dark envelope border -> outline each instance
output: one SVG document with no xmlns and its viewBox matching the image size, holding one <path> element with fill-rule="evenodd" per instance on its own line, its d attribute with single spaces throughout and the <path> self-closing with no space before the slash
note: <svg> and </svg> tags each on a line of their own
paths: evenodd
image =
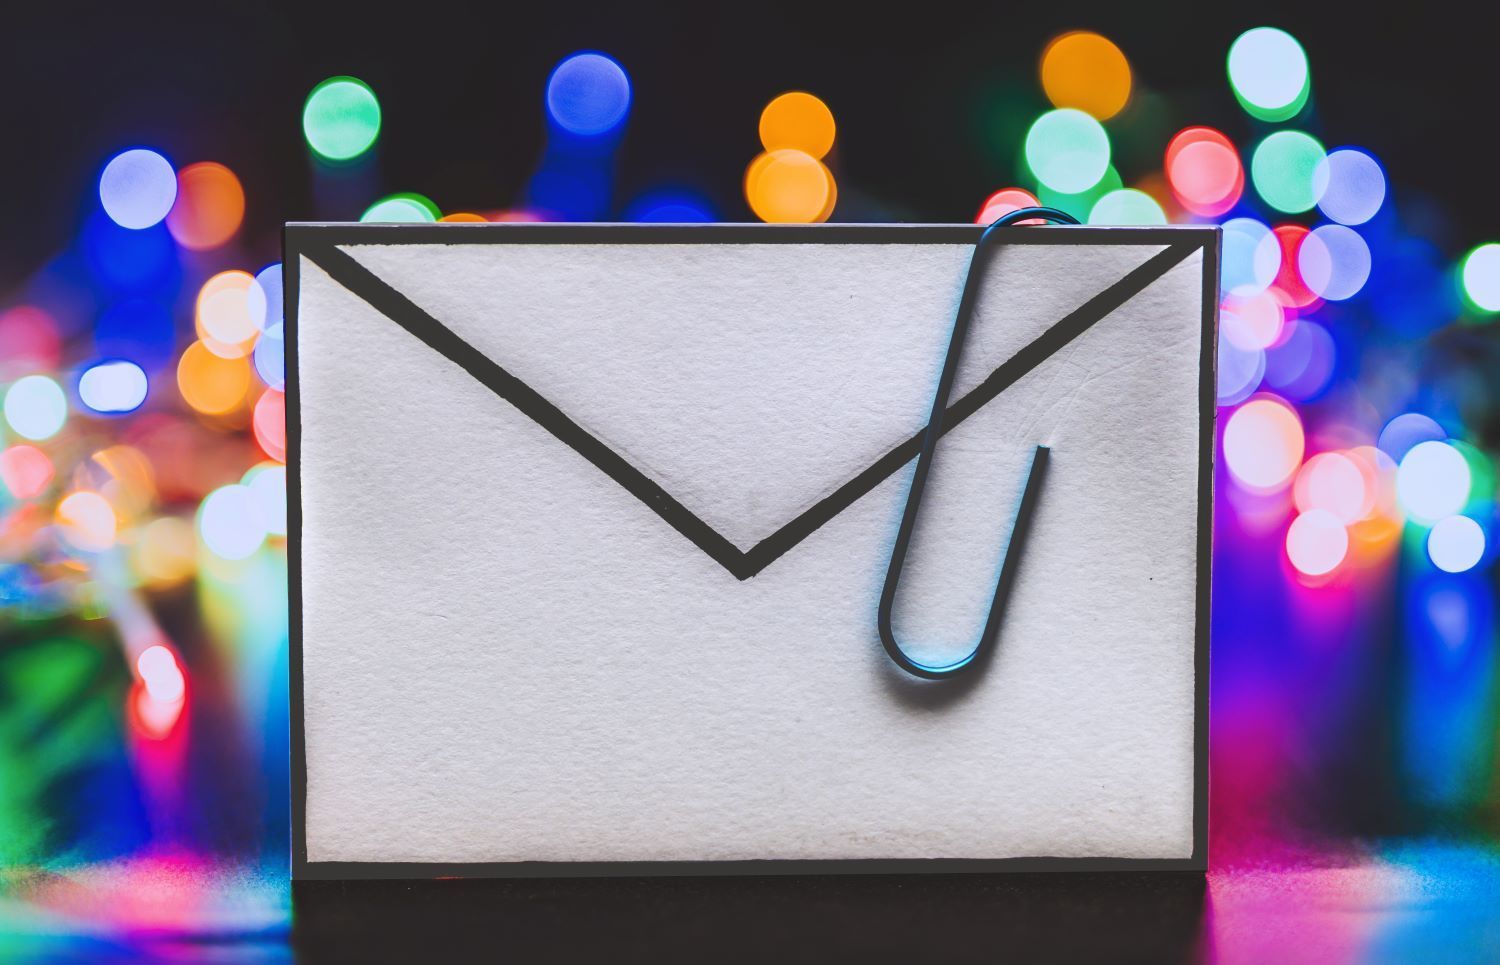
<svg viewBox="0 0 1500 965">
<path fill-rule="evenodd" d="M 290 684 L 292 875 L 297 880 L 404 879 L 462 876 L 499 877 L 567 877 L 689 875 L 790 875 L 1071 871 L 1206 871 L 1208 830 L 1209 649 L 1220 229 L 1213 227 L 1110 228 L 1016 226 L 999 245 L 1073 244 L 1161 246 L 1165 249 L 1059 321 L 950 407 L 946 433 L 1045 359 L 1197 251 L 1203 251 L 1202 324 L 1199 375 L 1199 481 L 1195 651 L 1193 851 L 1189 858 L 1143 859 L 1034 856 L 984 859 L 777 859 L 714 861 L 492 862 L 308 862 L 306 842 L 307 778 L 302 667 L 301 456 L 297 331 L 301 258 L 307 257 L 355 295 L 386 315 L 389 308 L 407 317 L 393 320 L 467 371 L 600 468 L 742 581 L 751 577 L 917 455 L 922 430 L 749 551 L 739 550 L 546 400 L 471 347 L 337 247 L 351 245 L 586 244 L 974 244 L 983 226 L 925 225 L 714 225 L 500 224 L 387 225 L 293 223 L 284 228 L 284 250 L 288 504 L 289 680 Z"/>
</svg>

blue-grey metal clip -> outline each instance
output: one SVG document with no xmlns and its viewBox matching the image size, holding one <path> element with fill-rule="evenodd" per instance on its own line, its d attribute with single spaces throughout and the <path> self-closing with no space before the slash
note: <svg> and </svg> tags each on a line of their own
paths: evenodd
<svg viewBox="0 0 1500 965">
<path fill-rule="evenodd" d="M 877 625 L 882 642 L 891 659 L 905 671 L 921 678 L 938 679 L 950 678 L 978 665 L 991 649 L 997 635 L 1004 602 L 1012 584 L 1051 450 L 1044 446 L 1036 447 L 985 625 L 972 652 L 951 663 L 936 666 L 912 661 L 893 636 L 891 612 L 926 483 L 944 426 L 943 422 L 979 291 L 985 253 L 992 240 L 1004 234 L 1002 230 L 1023 221 L 1037 219 L 1063 224 L 1079 224 L 1075 218 L 1060 210 L 1043 206 L 1016 210 L 994 221 L 980 236 L 971 259 L 948 348 L 878 606 Z"/>
</svg>

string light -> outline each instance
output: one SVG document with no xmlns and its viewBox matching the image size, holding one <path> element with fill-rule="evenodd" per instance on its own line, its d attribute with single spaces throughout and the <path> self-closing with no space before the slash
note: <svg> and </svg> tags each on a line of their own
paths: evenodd
<svg viewBox="0 0 1500 965">
<path fill-rule="evenodd" d="M 1303 574 L 1314 577 L 1323 576 L 1335 570 L 1344 560 L 1349 548 L 1348 532 L 1337 516 L 1325 510 L 1315 509 L 1297 515 L 1288 529 L 1286 540 L 1287 555 L 1293 566 Z"/>
<path fill-rule="evenodd" d="M 1318 199 L 1318 209 L 1332 221 L 1346 225 L 1358 225 L 1366 223 L 1378 213 L 1386 195 L 1386 180 L 1380 165 L 1370 154 L 1355 148 L 1342 148 L 1329 153 L 1315 168 L 1313 178 L 1313 193 Z"/>
<path fill-rule="evenodd" d="M 833 211 L 837 196 L 836 187 L 831 172 L 816 158 L 799 150 L 781 149 L 761 154 L 752 161 L 745 174 L 744 185 L 746 198 L 754 214 L 763 221 L 778 223 L 812 223 L 826 221 Z"/>
<path fill-rule="evenodd" d="M 1108 135 L 1098 120 L 1083 111 L 1063 107 L 1044 114 L 1035 121 L 1027 133 L 1025 144 L 1025 157 L 1031 171 L 1042 184 L 1057 191 L 1072 194 L 1083 192 L 1095 185 L 1103 178 L 1112 158 Z"/>
<path fill-rule="evenodd" d="M 310 93 L 304 105 L 302 121 L 305 139 L 316 155 L 331 161 L 348 161 L 361 155 L 374 145 L 381 129 L 381 109 L 375 94 L 367 84 L 357 78 L 339 75 L 322 81 Z"/>
<path fill-rule="evenodd" d="M 7 423 L 16 434 L 28 440 L 39 441 L 49 439 L 62 430 L 67 418 L 67 402 L 65 394 L 57 382 L 47 376 L 38 374 L 24 377 L 13 383 L 5 393 L 3 407 Z"/>
<path fill-rule="evenodd" d="M 238 179 L 225 165 L 212 162 L 201 162 L 184 167 L 178 174 L 177 200 L 165 220 L 172 236 L 181 247 L 196 251 L 220 247 L 234 237 L 242 222 L 245 209 L 245 195 Z"/>
<path fill-rule="evenodd" d="M 788 148 L 799 151 L 821 160 L 833 147 L 836 130 L 833 114 L 822 100 L 811 94 L 800 91 L 792 91 L 777 96 L 763 109 L 759 123 L 759 135 L 766 153 Z"/>
<path fill-rule="evenodd" d="M 1271 491 L 1283 487 L 1300 467 L 1304 449 L 1304 436 L 1301 420 L 1292 408 L 1276 397 L 1264 396 L 1248 401 L 1231 415 L 1224 430 L 1223 449 L 1227 466 L 1237 481 L 1254 491 Z"/>
<path fill-rule="evenodd" d="M 1452 573 L 1465 572 L 1478 564 L 1484 555 L 1486 543 L 1484 531 L 1476 521 L 1464 516 L 1450 516 L 1436 522 L 1428 534 L 1426 547 L 1430 560 L 1441 570 Z"/>
<path fill-rule="evenodd" d="M 1500 313 L 1500 243 L 1491 242 L 1476 247 L 1465 256 L 1460 269 L 1463 291 L 1470 305 L 1484 313 Z"/>
<path fill-rule="evenodd" d="M 101 173 L 98 190 L 103 209 L 115 223 L 127 229 L 144 229 L 160 223 L 172 208 L 177 196 L 177 176 L 169 161 L 159 153 L 146 149 L 132 149 L 120 153 L 110 160 Z"/>
<path fill-rule="evenodd" d="M 583 137 L 595 137 L 611 133 L 623 124 L 631 104 L 631 89 L 628 77 L 623 67 L 611 57 L 598 52 L 582 52 L 564 59 L 554 70 L 546 85 L 546 106 L 551 120 L 566 132 Z"/>
<path fill-rule="evenodd" d="M 1043 52 L 1040 71 L 1042 86 L 1048 98 L 1055 107 L 1080 109 L 1101 121 L 1111 119 L 1124 108 L 1130 97 L 1132 86 L 1131 68 L 1122 51 L 1111 41 L 1099 34 L 1087 31 L 1074 31 L 1060 36 L 1051 41 Z"/>
<path fill-rule="evenodd" d="M 119 414 L 130 412 L 140 407 L 145 401 L 148 391 L 148 380 L 145 371 L 133 362 L 120 360 L 97 364 L 86 369 L 80 377 L 78 387 L 79 398 L 88 408 L 100 413 Z"/>
<path fill-rule="evenodd" d="M 65 540 L 79 550 L 97 553 L 110 549 L 115 543 L 118 524 L 114 509 L 106 499 L 98 493 L 89 491 L 76 491 L 65 497 L 59 504 L 56 511 L 56 519 Z"/>
<path fill-rule="evenodd" d="M 1299 213 L 1311 210 L 1319 200 L 1315 175 L 1326 156 L 1322 145 L 1312 136 L 1300 131 L 1282 130 L 1270 134 L 1257 145 L 1251 158 L 1251 177 L 1255 188 L 1267 205 L 1280 212 Z"/>
<path fill-rule="evenodd" d="M 25 444 L 18 444 L 0 450 L 0 480 L 13 498 L 20 500 L 32 499 L 42 494 L 54 477 L 54 466 L 47 454 L 39 448 Z"/>
<path fill-rule="evenodd" d="M 1440 441 L 1426 441 L 1414 445 L 1400 460 L 1396 480 L 1398 500 L 1408 516 L 1420 522 L 1432 523 L 1461 511 L 1469 499 L 1471 480 L 1470 468 L 1462 454 L 1452 446 Z"/>
<path fill-rule="evenodd" d="M 1231 88 L 1244 109 L 1261 120 L 1277 122 L 1296 116 L 1306 103 L 1310 92 L 1310 73 L 1306 55 L 1300 43 L 1287 32 L 1271 27 L 1258 27 L 1241 34 L 1230 47 L 1227 66 Z"/>
</svg>

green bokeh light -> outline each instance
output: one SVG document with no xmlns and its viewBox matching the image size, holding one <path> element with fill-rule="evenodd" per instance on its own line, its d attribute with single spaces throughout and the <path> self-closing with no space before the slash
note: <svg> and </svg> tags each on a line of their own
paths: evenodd
<svg viewBox="0 0 1500 965">
<path fill-rule="evenodd" d="M 1099 182 L 1109 168 L 1111 153 L 1109 138 L 1102 125 L 1093 117 L 1079 110 L 1065 108 L 1045 113 L 1034 122 L 1027 134 L 1025 145 L 1025 156 L 1028 167 L 1042 185 L 1057 192 L 1076 194 L 1086 191 Z"/>
<path fill-rule="evenodd" d="M 440 209 L 429 199 L 422 195 L 414 193 L 401 193 L 388 196 L 371 205 L 360 218 L 360 222 L 433 223 L 440 218 Z"/>
<path fill-rule="evenodd" d="M 1090 210 L 1087 223 L 1101 225 L 1132 226 L 1165 225 L 1168 221 L 1160 205 L 1150 195 L 1135 189 L 1124 188 L 1111 191 L 1099 199 Z"/>
<path fill-rule="evenodd" d="M 341 76 L 328 79 L 318 84 L 308 96 L 303 113 L 303 131 L 308 144 L 317 155 L 332 161 L 347 161 L 367 151 L 377 139 L 381 124 L 381 110 L 373 91 L 363 82 L 353 77 Z"/>
<path fill-rule="evenodd" d="M 1298 213 L 1310 210 L 1319 201 L 1315 185 L 1315 173 L 1327 154 L 1319 141 L 1302 131 L 1286 130 L 1268 135 L 1255 149 L 1251 163 L 1251 178 L 1256 191 L 1269 206 L 1284 213 Z"/>
<path fill-rule="evenodd" d="M 1104 196 L 1123 187 L 1123 181 L 1113 165 L 1107 167 L 1103 176 L 1093 185 L 1084 191 L 1072 194 L 1052 190 L 1038 181 L 1036 195 L 1043 206 L 1053 207 L 1071 214 L 1082 222 L 1086 222 L 1095 204 Z"/>
</svg>

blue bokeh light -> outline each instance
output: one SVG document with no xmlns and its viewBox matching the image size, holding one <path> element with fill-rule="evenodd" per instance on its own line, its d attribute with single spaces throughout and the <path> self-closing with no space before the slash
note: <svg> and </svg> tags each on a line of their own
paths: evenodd
<svg viewBox="0 0 1500 965">
<path fill-rule="evenodd" d="M 622 125 L 628 113 L 631 101 L 631 88 L 627 74 L 618 62 L 606 55 L 596 52 L 581 52 L 565 58 L 554 70 L 548 81 L 546 91 L 546 107 L 552 122 L 565 131 L 581 137 L 596 137 L 610 133 Z"/>
<path fill-rule="evenodd" d="M 700 223 L 716 221 L 716 217 L 711 203 L 705 198 L 695 193 L 680 189 L 664 188 L 645 193 L 636 199 L 627 209 L 624 215 L 626 221 L 650 223 Z"/>
</svg>

